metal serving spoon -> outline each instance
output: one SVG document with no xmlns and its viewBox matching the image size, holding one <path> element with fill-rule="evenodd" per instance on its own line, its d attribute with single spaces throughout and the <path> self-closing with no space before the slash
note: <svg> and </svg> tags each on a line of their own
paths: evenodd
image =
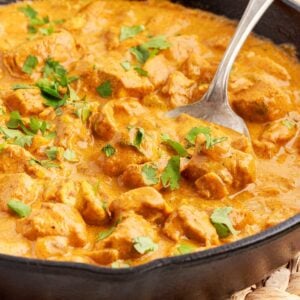
<svg viewBox="0 0 300 300">
<path fill-rule="evenodd" d="M 257 23 L 265 12 L 273 2 L 275 0 L 250 0 L 248 5 L 242 17 L 235 33 L 229 45 L 213 79 L 206 94 L 202 98 L 201 100 L 197 101 L 192 104 L 180 107 L 170 111 L 165 114 L 169 117 L 176 117 L 184 112 L 194 117 L 201 118 L 206 120 L 232 129 L 247 136 L 249 136 L 248 128 L 242 118 L 239 117 L 231 108 L 229 104 L 227 91 L 229 75 L 236 58 L 248 36 Z"/>
</svg>

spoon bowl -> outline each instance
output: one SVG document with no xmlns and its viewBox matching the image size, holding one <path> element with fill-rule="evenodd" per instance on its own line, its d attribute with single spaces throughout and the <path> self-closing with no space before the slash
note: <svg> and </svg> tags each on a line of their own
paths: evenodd
<svg viewBox="0 0 300 300">
<path fill-rule="evenodd" d="M 231 69 L 236 58 L 247 38 L 257 23 L 272 3 L 275 0 L 250 0 L 248 5 L 242 17 L 235 33 L 227 49 L 207 92 L 202 99 L 189 105 L 183 106 L 167 112 L 166 116 L 173 118 L 183 113 L 215 123 L 234 130 L 244 135 L 249 136 L 249 132 L 246 123 L 231 109 L 228 98 L 228 82 Z"/>
</svg>

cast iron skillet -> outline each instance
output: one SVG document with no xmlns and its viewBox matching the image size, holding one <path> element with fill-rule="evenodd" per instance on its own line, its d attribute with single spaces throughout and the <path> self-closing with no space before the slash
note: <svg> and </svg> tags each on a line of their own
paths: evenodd
<svg viewBox="0 0 300 300">
<path fill-rule="evenodd" d="M 210 299 L 214 300 L 225 299 L 231 294 L 261 280 L 267 273 L 284 264 L 300 250 L 300 214 L 282 223 L 259 234 L 242 240 L 206 251 L 176 257 L 160 259 L 134 268 L 119 269 L 102 268 L 83 264 L 45 261 L 4 255 L 0 255 L 0 300 L 73 300 L 132 299 L 147 300 L 158 299 L 162 300 L 173 299 L 194 299 L 201 300 Z M 284 0 L 285 4 L 281 2 L 275 3 L 257 27 L 255 32 L 272 39 L 278 43 L 288 42 L 294 44 L 300 51 L 300 6 L 293 0 Z M 239 18 L 247 3 L 246 0 L 189 0 L 177 1 L 186 5 L 204 9 L 233 18 Z M 6 2 L 0 0 L 0 4 Z"/>
</svg>

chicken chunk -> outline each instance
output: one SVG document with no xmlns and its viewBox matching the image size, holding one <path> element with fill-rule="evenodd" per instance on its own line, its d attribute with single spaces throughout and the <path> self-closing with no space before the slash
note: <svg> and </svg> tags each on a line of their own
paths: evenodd
<svg viewBox="0 0 300 300">
<path fill-rule="evenodd" d="M 221 199 L 229 194 L 242 189 L 251 183 L 255 181 L 256 175 L 256 167 L 254 155 L 248 141 L 238 136 L 235 137 L 223 136 L 224 132 L 214 129 L 210 136 L 210 140 L 219 141 L 215 144 L 207 147 L 207 137 L 203 134 L 199 134 L 196 140 L 194 153 L 191 159 L 184 168 L 183 175 L 190 180 L 194 180 L 198 193 L 203 197 L 207 199 Z"/>
<path fill-rule="evenodd" d="M 41 37 L 20 45 L 15 49 L 6 52 L 3 56 L 4 64 L 7 69 L 11 75 L 18 78 L 27 77 L 27 75 L 22 70 L 24 63 L 29 55 L 37 57 L 38 61 L 38 66 L 42 66 L 44 61 L 49 57 L 59 62 L 66 67 L 72 63 L 79 58 L 79 54 L 76 47 L 75 41 L 73 37 L 69 32 L 65 31 L 60 31 L 62 32 L 54 33 L 45 37 L 46 36 Z"/>
<path fill-rule="evenodd" d="M 272 122 L 265 127 L 259 139 L 254 141 L 255 150 L 262 156 L 270 158 L 276 154 L 280 149 L 283 146 L 287 143 L 296 135 L 297 131 L 297 126 L 295 122 L 291 120 L 285 119 L 287 120 L 281 120 Z"/>
<path fill-rule="evenodd" d="M 6 203 L 12 199 L 16 199 L 21 201 L 26 204 L 31 204 L 35 202 L 39 198 L 42 188 L 35 180 L 25 173 L 14 173 L 10 174 L 0 174 L 0 211 L 9 211 Z"/>
<path fill-rule="evenodd" d="M 29 175 L 33 175 L 39 178 L 45 178 L 50 176 L 48 170 L 35 163 L 32 159 L 30 152 L 19 146 L 15 145 L 7 145 L 0 153 L 0 173 L 4 173 L 8 174 L 15 173 L 28 173 Z"/>
<path fill-rule="evenodd" d="M 57 135 L 55 140 L 55 144 L 62 147 L 67 148 L 73 149 L 74 146 L 85 147 L 91 142 L 91 137 L 89 129 L 82 123 L 80 119 L 68 114 L 63 115 L 56 118 L 56 133 Z"/>
<path fill-rule="evenodd" d="M 163 230 L 166 235 L 175 241 L 185 237 L 199 242 L 204 244 L 207 246 L 217 245 L 219 243 L 219 239 L 216 230 L 210 221 L 209 216 L 206 212 L 200 211 L 193 207 L 188 205 L 183 205 L 178 208 L 178 210 L 172 213 L 169 218 L 166 222 Z"/>
<path fill-rule="evenodd" d="M 241 90 L 241 91 L 232 95 L 232 105 L 235 110 L 239 115 L 247 120 L 251 121 L 262 122 L 273 121 L 282 117 L 290 110 L 291 106 L 291 100 L 288 94 L 274 84 L 267 81 L 259 80 L 246 90 Z"/>
<path fill-rule="evenodd" d="M 142 217 L 131 212 L 126 215 L 124 215 L 120 223 L 116 227 L 112 234 L 103 240 L 97 242 L 95 249 L 104 251 L 108 249 L 113 249 L 118 251 L 118 256 L 115 255 L 114 260 L 119 259 L 126 259 L 136 257 L 140 255 L 133 247 L 134 239 L 138 237 L 147 237 L 151 238 L 155 242 L 157 239 L 157 234 L 150 223 Z"/>
<path fill-rule="evenodd" d="M 30 240 L 35 240 L 40 237 L 57 236 L 67 237 L 70 245 L 79 247 L 84 246 L 87 242 L 87 236 L 86 225 L 77 210 L 67 205 L 58 203 L 43 203 L 40 209 L 33 211 L 29 217 L 17 221 L 17 231 Z"/>
<path fill-rule="evenodd" d="M 5 95 L 2 97 L 3 101 L 6 106 L 11 111 L 19 111 L 22 115 L 27 116 L 28 116 L 41 113 L 44 109 L 45 108 L 43 104 L 44 100 L 41 95 L 39 90 L 37 89 L 17 89 L 19 90 L 9 92 Z"/>
<path fill-rule="evenodd" d="M 17 241 L 1 240 L 0 243 L 0 253 L 3 254 L 11 255 L 16 256 L 29 256 L 31 251 L 31 246 L 29 242 L 25 240 L 26 241 Z"/>
<path fill-rule="evenodd" d="M 176 64 L 180 66 L 181 65 L 188 59 L 188 57 L 194 53 L 199 53 L 200 49 L 199 48 L 199 44 L 197 36 L 193 35 L 181 35 L 179 36 L 172 37 L 169 39 L 170 45 L 171 45 L 169 49 L 165 51 L 165 55 L 167 59 L 172 61 L 176 63 Z"/>
<path fill-rule="evenodd" d="M 89 224 L 94 225 L 100 225 L 108 221 L 108 215 L 104 207 L 103 203 L 96 193 L 94 191 L 91 185 L 85 181 L 84 180 L 81 184 L 80 194 L 81 198 L 82 206 L 80 209 L 81 214 L 86 222 Z"/>
<path fill-rule="evenodd" d="M 148 60 L 144 66 L 144 70 L 148 72 L 148 77 L 155 87 L 161 86 L 161 85 L 165 84 L 169 76 L 174 70 L 174 68 L 162 54 L 159 54 L 153 58 Z"/>
<path fill-rule="evenodd" d="M 188 104 L 193 97 L 193 95 L 196 89 L 196 86 L 194 81 L 189 79 L 182 73 L 178 71 L 174 71 L 170 76 L 168 80 L 166 85 L 164 86 L 162 91 L 170 96 L 170 102 L 172 106 L 172 107 L 176 107 Z"/>
<path fill-rule="evenodd" d="M 120 64 L 123 58 L 119 53 L 111 52 L 106 58 L 104 62 L 101 56 L 100 58 L 95 57 L 95 66 L 86 66 L 89 62 L 81 62 L 85 65 L 83 67 L 79 65 L 77 68 L 77 72 L 79 72 L 83 81 L 87 88 L 91 90 L 96 92 L 96 88 L 109 80 L 112 87 L 112 97 L 118 98 L 123 96 L 139 96 L 144 95 L 149 93 L 153 90 L 153 86 L 148 77 L 144 76 L 140 76 L 134 69 L 128 70 L 130 71 L 125 71 Z"/>
<path fill-rule="evenodd" d="M 58 180 L 50 181 L 47 185 L 44 192 L 43 196 L 43 200 L 46 202 L 50 202 L 50 201 L 62 203 L 71 206 L 75 208 L 77 208 L 81 205 L 80 200 L 78 196 L 79 190 L 78 183 L 73 180 L 64 180 L 60 179 Z"/>
<path fill-rule="evenodd" d="M 128 131 L 127 126 L 131 117 L 136 116 L 140 116 L 148 111 L 137 101 L 133 98 L 124 98 L 122 99 L 114 100 L 110 101 L 102 107 L 97 112 L 92 115 L 91 120 L 94 132 L 97 136 L 106 141 L 112 139 L 117 132 L 124 131 Z"/>
<path fill-rule="evenodd" d="M 113 201 L 110 206 L 110 210 L 112 213 L 115 219 L 120 219 L 125 212 L 133 211 L 137 214 L 141 215 L 149 221 L 154 222 L 161 222 L 171 213 L 171 209 L 160 193 L 151 187 L 143 187 L 131 190 L 121 195 L 120 198 Z"/>
<path fill-rule="evenodd" d="M 68 249 L 69 247 L 70 249 L 69 245 L 68 238 L 61 236 L 47 236 L 49 237 L 44 237 L 38 238 L 35 244 L 35 253 L 38 258 L 40 258 L 45 259 L 53 256 L 64 255 Z"/>
</svg>

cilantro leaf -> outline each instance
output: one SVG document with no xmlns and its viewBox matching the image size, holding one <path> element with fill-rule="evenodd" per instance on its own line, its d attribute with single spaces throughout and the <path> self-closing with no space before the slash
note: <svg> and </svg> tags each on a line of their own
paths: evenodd
<svg viewBox="0 0 300 300">
<path fill-rule="evenodd" d="M 174 156 L 169 159 L 167 165 L 163 171 L 161 176 L 161 180 L 164 188 L 169 187 L 170 187 L 172 191 L 179 188 L 179 182 L 181 177 L 180 170 L 180 157 L 178 156 Z"/>
<path fill-rule="evenodd" d="M 27 84 L 15 84 L 12 86 L 12 90 L 25 89 L 32 89 L 36 88 L 35 86 Z"/>
<path fill-rule="evenodd" d="M 143 48 L 151 49 L 149 48 L 161 50 L 168 49 L 170 47 L 170 43 L 166 40 L 165 36 L 160 35 L 152 38 L 141 46 L 145 47 Z"/>
<path fill-rule="evenodd" d="M 123 67 L 123 68 L 125 71 L 129 71 L 131 67 L 131 63 L 128 61 L 124 61 L 119 64 Z"/>
<path fill-rule="evenodd" d="M 84 103 L 76 106 L 77 108 L 75 112 L 76 116 L 81 119 L 83 123 L 87 122 L 87 121 L 91 114 L 91 110 L 88 104 L 86 103 Z"/>
<path fill-rule="evenodd" d="M 163 134 L 161 137 L 164 143 L 165 143 L 169 146 L 175 151 L 176 151 L 179 156 L 183 157 L 187 157 L 188 155 L 188 153 L 184 147 L 178 142 L 171 139 L 170 138 L 167 134 Z"/>
<path fill-rule="evenodd" d="M 78 160 L 76 156 L 76 153 L 72 150 L 71 149 L 67 149 L 66 151 L 65 149 L 63 156 L 67 161 L 72 162 L 77 162 Z"/>
<path fill-rule="evenodd" d="M 46 78 L 42 78 L 36 83 L 37 87 L 39 87 L 43 94 L 49 95 L 55 99 L 60 99 L 62 98 L 59 92 L 59 83 L 55 81 L 52 81 Z"/>
<path fill-rule="evenodd" d="M 206 149 L 210 149 L 217 144 L 218 144 L 228 139 L 228 137 L 215 137 L 217 138 L 212 137 L 211 132 L 211 128 L 207 127 L 195 127 L 191 129 L 186 136 L 186 140 L 192 145 L 195 145 L 196 139 L 199 134 L 203 134 L 205 136 L 206 142 L 206 146 L 205 144 Z"/>
<path fill-rule="evenodd" d="M 143 64 L 149 59 L 150 55 L 150 53 L 148 49 L 141 46 L 131 47 L 130 51 L 136 58 L 139 63 Z"/>
<path fill-rule="evenodd" d="M 141 236 L 133 239 L 133 246 L 136 251 L 141 254 L 144 254 L 150 252 L 155 251 L 158 249 L 158 245 L 155 243 L 153 241 L 150 237 L 142 236 Z"/>
<path fill-rule="evenodd" d="M 48 126 L 47 122 L 39 119 L 36 117 L 31 117 L 30 120 L 29 126 L 31 131 L 35 134 L 37 134 L 40 129 L 43 134 L 44 134 Z"/>
<path fill-rule="evenodd" d="M 45 150 L 45 152 L 49 160 L 54 160 L 56 159 L 59 152 L 57 147 L 52 147 L 50 148 Z"/>
<path fill-rule="evenodd" d="M 130 265 L 125 263 L 123 260 L 118 260 L 114 262 L 111 264 L 111 267 L 116 269 L 117 268 L 126 268 L 130 267 Z"/>
<path fill-rule="evenodd" d="M 112 145 L 108 144 L 104 146 L 101 150 L 106 156 L 106 157 L 110 157 L 114 155 L 116 151 L 116 150 Z"/>
<path fill-rule="evenodd" d="M 28 6 L 18 8 L 18 10 L 22 12 L 27 17 L 31 19 L 32 19 L 36 18 L 38 14 L 36 10 L 34 10 L 30 5 L 26 5 Z"/>
<path fill-rule="evenodd" d="M 294 128 L 296 126 L 296 122 L 292 120 L 284 119 L 286 120 L 282 120 L 281 123 L 290 130 Z"/>
<path fill-rule="evenodd" d="M 146 77 L 148 76 L 148 72 L 142 68 L 138 66 L 137 66 L 135 68 L 134 66 L 134 70 L 141 76 Z"/>
<path fill-rule="evenodd" d="M 114 226 L 113 226 L 108 229 L 101 232 L 97 235 L 96 240 L 97 241 L 103 240 L 110 236 L 114 231 L 116 227 Z"/>
<path fill-rule="evenodd" d="M 145 135 L 144 129 L 142 128 L 136 128 L 136 132 L 135 137 L 133 143 L 134 146 L 138 148 L 140 148 L 142 142 Z"/>
<path fill-rule="evenodd" d="M 41 166 L 45 168 L 59 168 L 61 167 L 57 164 L 49 160 L 44 160 L 30 159 L 29 162 L 31 165 L 35 165 L 36 164 Z"/>
<path fill-rule="evenodd" d="M 16 145 L 18 145 L 22 147 L 28 146 L 28 147 L 32 145 L 33 136 L 27 135 L 22 135 L 24 136 L 17 137 L 13 143 Z"/>
<path fill-rule="evenodd" d="M 96 88 L 97 93 L 103 98 L 107 98 L 111 96 L 112 94 L 112 89 L 111 82 L 108 80 L 107 80 Z"/>
<path fill-rule="evenodd" d="M 18 200 L 14 199 L 11 199 L 7 204 L 8 208 L 17 215 L 22 218 L 25 217 L 29 216 L 31 212 L 31 207 Z"/>
<path fill-rule="evenodd" d="M 20 123 L 24 123 L 22 121 L 22 119 L 18 111 L 14 111 L 10 113 L 10 118 L 8 122 L 7 123 L 7 127 L 11 129 L 17 129 L 19 127 Z"/>
<path fill-rule="evenodd" d="M 154 185 L 158 183 L 159 182 L 158 171 L 156 167 L 152 165 L 147 164 L 142 167 L 142 176 L 145 184 L 148 185 Z"/>
<path fill-rule="evenodd" d="M 194 252 L 196 248 L 193 246 L 188 244 L 182 243 L 178 245 L 177 248 L 176 247 L 178 253 L 182 255 L 187 254 Z"/>
<path fill-rule="evenodd" d="M 38 60 L 36 56 L 30 55 L 26 58 L 26 59 L 22 68 L 22 71 L 30 75 L 31 75 L 33 71 L 36 67 L 38 63 Z"/>
<path fill-rule="evenodd" d="M 13 139 L 23 136 L 22 132 L 21 132 L 18 130 L 9 129 L 4 127 L 0 127 L 0 131 L 5 137 L 5 138 L 9 139 Z"/>
<path fill-rule="evenodd" d="M 201 133 L 207 136 L 211 134 L 211 129 L 208 127 L 195 127 L 191 129 L 186 136 L 186 140 L 192 145 L 195 145 L 196 140 L 197 136 Z"/>
<path fill-rule="evenodd" d="M 141 32 L 145 30 L 145 27 L 142 25 L 136 25 L 131 27 L 123 26 L 121 29 L 121 30 L 120 34 L 119 39 L 121 42 L 123 41 L 134 37 Z"/>
<path fill-rule="evenodd" d="M 235 230 L 233 226 L 230 218 L 229 215 L 233 209 L 231 208 L 233 207 L 223 207 L 221 208 L 216 208 L 210 218 L 210 219 L 216 230 L 220 238 L 224 238 L 231 234 L 235 235 L 239 232 Z"/>
</svg>

